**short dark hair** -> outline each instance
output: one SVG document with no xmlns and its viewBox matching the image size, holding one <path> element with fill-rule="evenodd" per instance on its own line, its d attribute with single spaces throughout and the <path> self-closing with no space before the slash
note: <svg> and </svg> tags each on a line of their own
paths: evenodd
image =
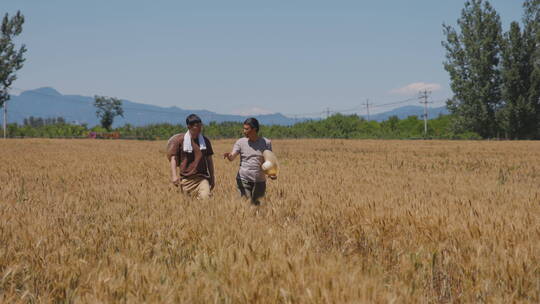
<svg viewBox="0 0 540 304">
<path fill-rule="evenodd" d="M 186 125 L 188 126 L 192 126 L 194 124 L 198 123 L 202 123 L 202 121 L 200 117 L 198 115 L 194 114 L 190 114 L 186 119 Z"/>
<path fill-rule="evenodd" d="M 248 125 L 252 128 L 256 130 L 258 133 L 259 129 L 259 123 L 257 119 L 255 118 L 249 118 L 244 121 L 244 125 Z"/>
</svg>

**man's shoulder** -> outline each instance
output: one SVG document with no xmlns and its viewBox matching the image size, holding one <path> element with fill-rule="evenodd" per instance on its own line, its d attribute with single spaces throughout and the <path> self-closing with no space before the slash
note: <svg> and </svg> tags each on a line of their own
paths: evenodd
<svg viewBox="0 0 540 304">
<path fill-rule="evenodd" d="M 167 144 L 169 145 L 172 144 L 181 143 L 179 142 L 183 141 L 184 135 L 184 133 L 179 133 L 170 137 Z"/>
<path fill-rule="evenodd" d="M 203 135 L 203 139 L 204 139 L 206 143 L 209 143 L 211 140 L 207 137 Z"/>
<path fill-rule="evenodd" d="M 264 143 L 267 147 L 271 146 L 272 142 L 271 144 L 271 140 L 265 137 L 262 137 Z"/>
<path fill-rule="evenodd" d="M 248 138 L 242 137 L 244 138 L 239 138 L 236 142 L 236 144 L 244 144 L 248 142 Z"/>
<path fill-rule="evenodd" d="M 167 152 L 167 156 L 169 160 L 173 156 L 177 154 L 181 151 L 180 146 L 182 145 L 183 141 L 183 135 L 181 132 L 180 134 L 176 134 L 170 137 L 168 141 L 166 146 Z"/>
</svg>

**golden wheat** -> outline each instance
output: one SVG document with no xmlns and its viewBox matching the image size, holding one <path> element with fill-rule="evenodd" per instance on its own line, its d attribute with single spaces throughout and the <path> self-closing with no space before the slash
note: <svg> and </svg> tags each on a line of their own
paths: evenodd
<svg viewBox="0 0 540 304">
<path fill-rule="evenodd" d="M 333 140 L 276 140 L 273 145 L 281 164 L 279 180 L 269 182 L 267 198 L 261 207 L 253 207 L 237 198 L 234 181 L 237 165 L 216 158 L 217 185 L 212 201 L 200 202 L 183 197 L 170 183 L 163 142 L 79 140 L 0 140 L 0 299 L 4 302 L 58 302 L 239 303 L 468 302 L 540 302 L 540 142 L 359 141 Z M 230 151 L 232 140 L 214 142 L 216 154 Z"/>
</svg>

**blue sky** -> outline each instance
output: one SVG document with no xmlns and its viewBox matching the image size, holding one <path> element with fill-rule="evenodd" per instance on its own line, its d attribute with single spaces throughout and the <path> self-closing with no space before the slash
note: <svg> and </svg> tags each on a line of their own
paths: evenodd
<svg viewBox="0 0 540 304">
<path fill-rule="evenodd" d="M 0 13 L 22 11 L 26 18 L 24 32 L 18 40 L 28 46 L 27 61 L 12 91 L 48 86 L 55 88 L 64 94 L 103 95 L 163 106 L 176 106 L 187 109 L 206 109 L 222 113 L 256 114 L 270 112 L 297 114 L 320 112 L 329 107 L 333 110 L 358 108 L 368 98 L 374 105 L 414 98 L 421 87 L 428 87 L 433 91 L 432 100 L 438 105 L 451 94 L 448 75 L 443 69 L 444 51 L 441 46 L 443 22 L 454 25 L 464 4 L 463 0 L 359 1 L 329 1 L 307 0 L 269 1 L 238 0 L 178 1 L 134 1 L 2 0 Z M 492 0 L 492 4 L 501 15 L 505 29 L 512 20 L 521 20 L 521 0 Z M 371 108 L 373 112 L 389 109 Z M 409 104 L 419 104 L 415 99 Z"/>
</svg>

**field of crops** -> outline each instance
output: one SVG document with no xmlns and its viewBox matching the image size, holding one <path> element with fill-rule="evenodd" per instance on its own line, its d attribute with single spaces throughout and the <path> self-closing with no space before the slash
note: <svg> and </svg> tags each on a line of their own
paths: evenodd
<svg viewBox="0 0 540 304">
<path fill-rule="evenodd" d="M 235 187 L 236 162 L 232 163 L 216 158 L 217 185 L 212 201 L 200 202 L 185 198 L 169 182 L 169 169 L 164 153 L 165 143 L 115 140 L 0 140 L 0 302 L 62 301 L 75 302 L 249 303 L 468 302 L 540 302 L 540 142 L 275 140 L 272 145 L 282 164 L 280 178 L 268 182 L 268 194 L 262 206 L 254 207 L 238 199 Z M 219 154 L 230 151 L 233 141 L 214 141 L 214 150 Z"/>
</svg>

